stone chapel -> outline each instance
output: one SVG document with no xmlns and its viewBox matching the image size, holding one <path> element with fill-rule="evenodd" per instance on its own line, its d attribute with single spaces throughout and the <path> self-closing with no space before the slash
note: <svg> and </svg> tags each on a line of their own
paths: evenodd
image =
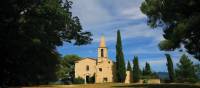
<svg viewBox="0 0 200 88">
<path fill-rule="evenodd" d="M 107 49 L 104 36 L 102 36 L 100 40 L 100 44 L 98 48 L 98 57 L 97 59 L 91 58 L 82 58 L 82 59 L 75 62 L 75 76 L 76 78 L 80 77 L 86 80 L 84 81 L 87 82 L 90 77 L 94 76 L 95 78 L 95 83 L 113 82 L 115 81 L 115 62 L 114 62 L 108 58 L 108 49 Z"/>
<path fill-rule="evenodd" d="M 108 58 L 108 49 L 107 49 L 104 36 L 102 36 L 100 40 L 100 44 L 97 50 L 98 52 L 97 59 L 93 58 L 83 58 L 75 62 L 75 78 L 77 78 L 79 77 L 84 79 L 85 81 L 85 83 L 87 83 L 89 82 L 89 78 L 94 77 L 95 77 L 95 83 L 99 83 L 114 82 L 116 81 L 116 76 L 115 71 L 117 70 L 115 66 L 115 62 L 114 62 Z M 132 73 L 130 71 L 126 71 L 126 77 L 124 82 L 127 83 L 131 83 L 133 81 L 132 77 Z M 149 78 L 148 83 L 160 83 L 160 79 L 150 79 Z M 140 83 L 143 83 L 144 80 L 140 80 L 139 84 Z"/>
</svg>

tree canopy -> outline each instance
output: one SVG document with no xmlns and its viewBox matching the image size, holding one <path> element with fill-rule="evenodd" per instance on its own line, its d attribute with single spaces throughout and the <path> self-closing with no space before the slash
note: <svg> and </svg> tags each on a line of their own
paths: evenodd
<svg viewBox="0 0 200 88">
<path fill-rule="evenodd" d="M 75 61 L 80 60 L 81 57 L 77 56 L 79 55 L 70 54 L 72 55 L 66 55 L 62 58 L 60 59 L 60 63 L 58 68 L 57 75 L 58 79 L 65 83 L 65 81 L 68 81 L 73 82 L 75 78 L 75 74 L 74 69 L 75 65 Z"/>
<path fill-rule="evenodd" d="M 200 60 L 200 34 L 200 24 L 199 26 L 200 20 L 200 1 L 198 0 L 146 0 L 142 3 L 141 7 L 141 11 L 148 16 L 148 25 L 152 27 L 153 28 L 161 27 L 162 28 L 164 32 L 163 37 L 166 39 L 162 41 L 161 41 L 159 45 L 160 49 L 163 50 L 171 51 L 177 49 L 182 49 L 182 45 L 184 47 L 189 54 L 193 55 L 196 59 Z"/>
<path fill-rule="evenodd" d="M 84 32 L 79 21 L 78 17 L 72 15 L 70 11 L 72 2 L 67 0 L 6 0 L 0 3 L 0 41 L 1 43 L 0 48 L 1 52 L 0 59 L 2 66 L 0 68 L 2 73 L 1 78 L 2 82 L 0 84 L 3 85 L 21 85 L 42 84 L 46 84 L 52 81 L 56 80 L 56 74 L 55 74 L 59 60 L 60 56 L 56 50 L 56 47 L 63 45 L 63 42 L 73 43 L 76 45 L 81 45 L 90 43 L 92 39 L 90 38 L 91 34 L 90 32 Z"/>
<path fill-rule="evenodd" d="M 183 54 L 180 59 L 179 63 L 177 65 L 176 74 L 178 81 L 185 82 L 195 82 L 197 79 L 197 75 L 196 74 L 197 70 L 195 69 L 195 65 L 193 63 L 188 57 L 189 56 L 187 56 L 184 54 Z"/>
</svg>

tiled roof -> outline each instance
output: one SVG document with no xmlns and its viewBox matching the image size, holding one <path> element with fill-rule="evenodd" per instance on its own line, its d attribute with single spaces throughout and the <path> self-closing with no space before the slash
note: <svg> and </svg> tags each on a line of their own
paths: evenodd
<svg viewBox="0 0 200 88">
<path fill-rule="evenodd" d="M 96 60 L 95 61 L 98 59 L 87 57 L 85 58 L 81 58 L 81 59 L 74 62 L 78 62 L 86 59 Z"/>
</svg>

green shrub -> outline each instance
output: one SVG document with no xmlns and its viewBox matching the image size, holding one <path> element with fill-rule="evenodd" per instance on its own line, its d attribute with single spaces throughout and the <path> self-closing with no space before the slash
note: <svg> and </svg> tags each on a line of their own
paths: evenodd
<svg viewBox="0 0 200 88">
<path fill-rule="evenodd" d="M 73 82 L 73 84 L 84 84 L 85 80 L 83 78 L 79 77 L 77 78 L 75 78 Z"/>
<path fill-rule="evenodd" d="M 171 83 L 171 80 L 169 79 L 164 79 L 160 81 L 163 83 Z"/>
<path fill-rule="evenodd" d="M 195 83 L 199 81 L 195 78 L 188 78 L 186 79 L 176 80 L 177 83 Z"/>
<path fill-rule="evenodd" d="M 193 83 L 199 82 L 198 81 L 198 79 L 194 78 L 188 78 L 188 82 Z"/>
<path fill-rule="evenodd" d="M 144 79 L 143 82 L 144 83 L 148 83 L 148 79 Z"/>
<path fill-rule="evenodd" d="M 158 77 L 153 75 L 150 75 L 146 76 L 141 76 L 141 79 L 157 79 Z"/>
<path fill-rule="evenodd" d="M 89 83 L 95 83 L 95 75 L 93 75 L 93 76 L 89 78 Z"/>
</svg>

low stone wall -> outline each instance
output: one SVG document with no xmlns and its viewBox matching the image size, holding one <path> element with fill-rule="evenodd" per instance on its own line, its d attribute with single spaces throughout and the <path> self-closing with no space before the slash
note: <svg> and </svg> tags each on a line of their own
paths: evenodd
<svg viewBox="0 0 200 88">
<path fill-rule="evenodd" d="M 125 83 L 131 83 L 132 81 L 132 72 L 130 71 L 126 71 L 126 74 Z"/>
<path fill-rule="evenodd" d="M 142 79 L 142 83 L 140 79 L 140 83 L 155 84 L 159 84 L 160 83 L 160 79 Z"/>
<path fill-rule="evenodd" d="M 160 84 L 160 79 L 143 79 L 146 80 L 148 84 Z"/>
<path fill-rule="evenodd" d="M 160 84 L 160 79 L 140 79 L 138 83 L 137 81 L 136 84 L 145 84 L 143 83 L 152 84 Z"/>
</svg>

